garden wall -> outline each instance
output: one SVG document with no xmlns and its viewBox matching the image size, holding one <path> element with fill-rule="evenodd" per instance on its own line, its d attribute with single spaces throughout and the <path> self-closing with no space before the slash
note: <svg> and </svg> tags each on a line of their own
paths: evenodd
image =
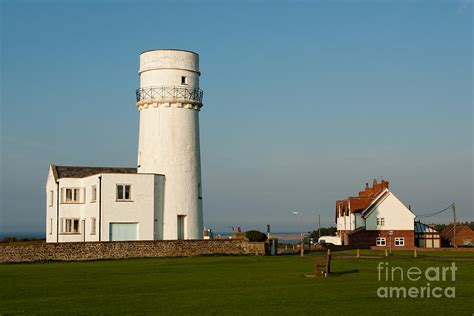
<svg viewBox="0 0 474 316">
<path fill-rule="evenodd" d="M 84 242 L 62 243 L 48 243 L 42 242 L 38 243 L 20 242 L 0 243 L 0 262 L 20 262 L 53 261 L 77 261 L 90 260 L 113 259 L 154 257 L 173 257 L 222 254 L 227 255 L 244 255 L 248 254 L 257 255 L 265 255 L 265 243 L 254 243 L 246 240 L 218 239 L 213 240 L 185 240 L 163 241 L 132 241 L 110 242 Z"/>
</svg>

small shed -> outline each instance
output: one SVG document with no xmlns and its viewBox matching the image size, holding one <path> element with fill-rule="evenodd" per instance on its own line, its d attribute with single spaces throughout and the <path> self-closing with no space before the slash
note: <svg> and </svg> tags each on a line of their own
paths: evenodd
<svg viewBox="0 0 474 316">
<path fill-rule="evenodd" d="M 417 221 L 414 226 L 415 238 L 415 246 L 422 248 L 440 248 L 441 244 L 440 239 L 440 232 L 439 232 L 427 225 Z"/>
</svg>

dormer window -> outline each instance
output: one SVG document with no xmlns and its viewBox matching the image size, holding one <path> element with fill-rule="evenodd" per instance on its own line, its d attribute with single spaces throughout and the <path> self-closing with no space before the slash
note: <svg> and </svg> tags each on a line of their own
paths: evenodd
<svg viewBox="0 0 474 316">
<path fill-rule="evenodd" d="M 182 76 L 181 79 L 181 84 L 183 85 L 187 85 L 188 83 L 188 78 L 186 76 Z"/>
</svg>

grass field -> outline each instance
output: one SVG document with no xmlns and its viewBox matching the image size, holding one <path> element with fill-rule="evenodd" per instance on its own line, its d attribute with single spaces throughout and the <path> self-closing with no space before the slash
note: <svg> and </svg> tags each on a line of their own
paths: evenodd
<svg viewBox="0 0 474 316">
<path fill-rule="evenodd" d="M 426 286 L 427 280 L 387 282 L 378 281 L 377 265 L 382 261 L 406 269 L 414 265 L 422 269 L 432 266 L 449 266 L 453 260 L 400 257 L 361 259 L 335 257 L 332 266 L 333 274 L 327 279 L 308 278 L 303 275 L 312 270 L 311 257 L 288 256 L 268 257 L 215 257 L 166 258 L 84 262 L 60 262 L 25 264 L 0 264 L 0 315 L 6 315 L 22 313 L 35 314 L 128 314 L 134 313 L 151 314 L 303 314 L 408 314 L 471 315 L 474 310 L 474 261 L 465 260 L 455 261 L 458 268 L 455 282 L 431 282 L 431 286 L 456 287 L 456 298 L 391 298 L 385 299 L 377 297 L 376 291 L 381 286 Z"/>
</svg>

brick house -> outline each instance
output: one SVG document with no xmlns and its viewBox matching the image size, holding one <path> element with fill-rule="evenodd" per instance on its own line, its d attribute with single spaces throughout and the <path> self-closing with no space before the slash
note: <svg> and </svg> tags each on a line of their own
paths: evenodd
<svg viewBox="0 0 474 316">
<path fill-rule="evenodd" d="M 456 224 L 456 246 L 466 246 L 474 244 L 474 232 L 469 226 L 461 224 Z M 441 233 L 441 239 L 443 247 L 450 247 L 454 246 L 454 225 L 450 223 Z"/>
<path fill-rule="evenodd" d="M 375 178 L 371 188 L 367 182 L 365 189 L 357 194 L 358 196 L 345 199 L 336 202 L 336 218 L 337 234 L 341 239 L 343 245 L 360 248 L 368 248 L 372 246 L 391 247 L 395 248 L 414 247 L 414 222 L 415 216 L 389 189 L 389 182 L 384 180 L 379 183 Z"/>
</svg>

